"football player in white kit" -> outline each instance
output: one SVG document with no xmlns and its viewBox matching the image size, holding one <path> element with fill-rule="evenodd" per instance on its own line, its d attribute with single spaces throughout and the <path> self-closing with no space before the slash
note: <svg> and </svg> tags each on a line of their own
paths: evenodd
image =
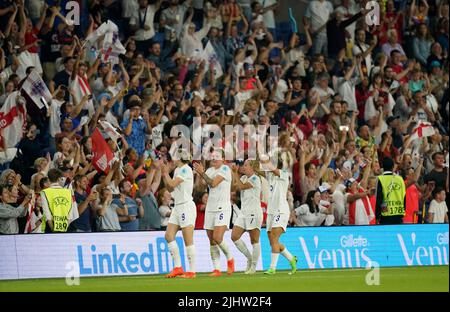
<svg viewBox="0 0 450 312">
<path fill-rule="evenodd" d="M 263 212 L 261 206 L 261 178 L 259 172 L 260 163 L 256 160 L 246 160 L 240 170 L 243 176 L 239 177 L 238 170 L 233 170 L 234 178 L 233 186 L 240 191 L 241 203 L 241 210 L 234 224 L 231 238 L 236 246 L 247 258 L 247 266 L 245 274 L 254 274 L 256 271 L 256 266 L 260 256 L 260 231 L 263 220 Z M 248 230 L 253 249 L 251 254 L 244 241 L 240 237 Z"/>
<path fill-rule="evenodd" d="M 205 172 L 203 165 L 199 163 L 194 163 L 194 168 L 199 175 L 205 180 L 209 187 L 209 194 L 205 211 L 205 220 L 204 224 L 210 243 L 210 253 L 214 268 L 213 272 L 209 275 L 216 277 L 221 276 L 220 265 L 220 249 L 224 253 L 227 259 L 227 272 L 230 276 L 234 271 L 234 259 L 227 245 L 223 239 L 225 231 L 229 228 L 232 207 L 231 202 L 231 191 L 232 175 L 231 170 L 228 166 L 224 164 L 223 158 L 223 153 L 215 151 L 212 155 L 211 167 Z"/>
<path fill-rule="evenodd" d="M 196 278 L 195 261 L 195 251 L 193 237 L 196 218 L 196 206 L 193 200 L 193 171 L 189 165 L 190 161 L 190 155 L 184 150 L 178 152 L 179 158 L 173 162 L 176 166 L 174 171 L 173 178 L 170 178 L 168 165 L 162 164 L 161 169 L 162 177 L 166 187 L 170 191 L 174 201 L 174 207 L 170 216 L 165 235 L 165 239 L 167 240 L 169 249 L 174 262 L 174 269 L 165 277 L 172 278 L 179 276 L 185 278 Z M 181 227 L 182 232 L 189 264 L 189 272 L 183 272 L 179 249 L 175 239 L 176 234 Z"/>
<path fill-rule="evenodd" d="M 287 195 L 289 184 L 289 175 L 287 171 L 279 168 L 282 168 L 282 159 L 278 157 L 277 168 L 272 164 L 269 159 L 261 159 L 262 166 L 266 168 L 268 181 L 270 186 L 270 192 L 268 204 L 268 211 L 266 228 L 272 251 L 270 268 L 264 273 L 271 275 L 275 274 L 279 255 L 281 253 L 289 262 L 291 266 L 291 273 L 295 273 L 297 269 L 297 257 L 292 255 L 283 244 L 279 242 L 279 237 L 285 232 L 289 220 L 290 212 L 287 200 Z"/>
</svg>

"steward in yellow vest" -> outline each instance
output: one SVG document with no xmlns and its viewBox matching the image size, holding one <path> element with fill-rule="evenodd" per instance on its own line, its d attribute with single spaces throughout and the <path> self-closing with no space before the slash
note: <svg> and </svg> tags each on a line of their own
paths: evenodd
<svg viewBox="0 0 450 312">
<path fill-rule="evenodd" d="M 72 199 L 72 191 L 69 189 L 63 188 L 60 183 L 62 175 L 61 171 L 57 169 L 51 169 L 48 174 L 49 179 L 51 183 L 50 187 L 41 192 L 41 202 L 48 225 L 53 232 L 67 232 L 70 222 L 78 218 L 78 210 L 76 204 Z"/>
<path fill-rule="evenodd" d="M 376 219 L 379 224 L 401 224 L 404 216 L 405 216 L 405 203 L 406 189 L 404 181 L 402 177 L 393 173 L 394 161 L 390 158 L 385 158 L 383 161 L 384 174 L 378 177 L 378 181 L 376 197 Z"/>
</svg>

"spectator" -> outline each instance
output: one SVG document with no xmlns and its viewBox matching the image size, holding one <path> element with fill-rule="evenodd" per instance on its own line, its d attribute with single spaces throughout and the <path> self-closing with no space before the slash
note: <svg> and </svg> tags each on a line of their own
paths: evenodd
<svg viewBox="0 0 450 312">
<path fill-rule="evenodd" d="M 441 188 L 445 189 L 446 187 L 448 171 L 448 167 L 444 167 L 445 158 L 445 154 L 441 152 L 436 152 L 432 154 L 432 159 L 434 167 L 425 177 L 423 181 L 427 184 L 432 184 L 436 188 Z"/>
<path fill-rule="evenodd" d="M 188 17 L 181 41 L 181 50 L 184 55 L 189 58 L 196 60 L 200 59 L 201 53 L 203 49 L 202 40 L 206 36 L 210 29 L 211 25 L 210 23 L 211 15 L 208 16 L 205 24 L 202 29 L 196 32 L 195 29 L 195 24 L 191 22 L 193 14 L 192 12 Z"/>
<path fill-rule="evenodd" d="M 417 33 L 413 41 L 413 47 L 414 55 L 415 59 L 423 65 L 423 66 L 427 66 L 427 61 L 430 55 L 431 47 L 432 43 L 432 38 L 428 28 L 426 24 L 422 23 L 417 26 Z"/>
<path fill-rule="evenodd" d="M 417 223 L 418 219 L 419 207 L 420 193 L 421 189 L 417 187 L 418 182 L 419 178 L 422 173 L 423 165 L 423 158 L 416 169 L 410 167 L 403 169 L 403 177 L 405 181 L 406 192 L 405 205 L 405 216 L 402 223 Z"/>
<path fill-rule="evenodd" d="M 129 118 L 122 121 L 121 126 L 124 130 L 126 137 L 127 142 L 129 146 L 135 149 L 139 156 L 144 153 L 145 145 L 145 134 L 151 134 L 151 127 L 148 112 L 144 111 L 141 116 L 141 109 L 139 101 L 133 101 L 129 104 L 130 114 Z"/>
<path fill-rule="evenodd" d="M 401 44 L 398 41 L 398 37 L 397 32 L 395 29 L 391 29 L 387 31 L 387 36 L 388 40 L 387 41 L 382 47 L 382 51 L 385 55 L 390 56 L 392 57 L 391 53 L 395 50 L 399 52 L 402 57 L 406 57 L 406 55 Z"/>
<path fill-rule="evenodd" d="M 166 189 L 164 188 L 159 191 L 158 196 L 159 211 L 160 215 L 161 225 L 161 230 L 165 230 L 169 221 L 170 216 L 172 211 L 172 198 L 170 192 Z"/>
<path fill-rule="evenodd" d="M 158 201 L 155 195 L 160 185 L 161 179 L 161 173 L 159 169 L 159 161 L 154 161 L 149 169 L 147 167 L 146 178 L 142 179 L 138 182 L 139 189 L 138 193 L 138 197 L 142 200 L 142 205 L 144 210 L 143 215 L 139 221 L 139 230 L 157 230 L 161 229 L 162 223 L 161 225 L 160 209 Z"/>
<path fill-rule="evenodd" d="M 196 201 L 197 215 L 195 227 L 195 229 L 203 229 L 204 227 L 204 222 L 206 205 L 208 197 L 208 193 L 207 192 L 203 192 L 198 196 L 198 200 Z"/>
<path fill-rule="evenodd" d="M 129 23 L 131 30 L 135 32 L 135 36 L 136 46 L 137 50 L 146 54 L 147 54 L 150 47 L 151 39 L 155 36 L 154 21 L 155 14 L 159 9 L 161 4 L 161 0 L 158 0 L 155 4 L 149 5 L 148 0 L 139 0 L 139 9 L 132 11 Z"/>
<path fill-rule="evenodd" d="M 327 23 L 326 27 L 328 43 L 328 49 L 327 49 L 329 57 L 333 58 L 337 58 L 345 52 L 346 46 L 346 39 L 345 41 L 346 33 L 346 28 L 357 21 L 360 17 L 364 16 L 367 11 L 361 12 L 352 16 L 352 17 L 344 20 L 343 21 L 344 17 L 341 11 L 336 9 L 331 16 Z"/>
<path fill-rule="evenodd" d="M 160 17 L 166 21 L 168 27 L 172 28 L 175 32 L 177 37 L 181 35 L 184 18 L 187 11 L 190 7 L 192 5 L 192 1 L 186 1 L 181 5 L 179 5 L 179 0 L 170 0 L 169 7 L 162 11 Z"/>
<path fill-rule="evenodd" d="M 369 197 L 375 193 L 375 188 L 366 190 L 364 186 L 367 186 L 367 176 L 365 182 L 359 183 L 353 178 L 349 179 L 346 183 L 348 192 L 347 195 L 347 201 L 349 204 L 349 225 L 367 225 L 371 224 L 371 221 L 375 219 L 375 214 L 370 201 Z M 367 173 L 371 171 L 366 170 Z M 366 166 L 369 168 L 371 166 Z"/>
<path fill-rule="evenodd" d="M 28 205 L 30 201 L 34 200 L 34 193 L 29 193 L 19 207 L 14 207 L 10 205 L 16 202 L 18 200 L 12 195 L 10 190 L 11 186 L 5 185 L 0 185 L 0 201 L 1 199 L 0 208 L 0 233 L 5 234 L 19 234 L 19 227 L 17 219 L 19 217 L 24 217 L 27 213 L 28 209 Z"/>
<path fill-rule="evenodd" d="M 75 200 L 78 206 L 78 210 L 79 218 L 72 222 L 69 228 L 69 231 L 74 232 L 91 232 L 91 217 L 96 208 L 95 207 L 95 202 L 98 197 L 98 192 L 94 190 L 88 195 L 86 190 L 88 186 L 88 177 L 81 175 L 75 176 L 73 181 Z"/>
<path fill-rule="evenodd" d="M 433 190 L 433 199 L 430 204 L 428 212 L 428 223 L 444 223 L 449 224 L 448 213 L 448 208 L 445 200 L 446 196 L 445 189 L 438 187 Z"/>
<path fill-rule="evenodd" d="M 327 49 L 328 45 L 326 27 L 328 20 L 330 16 L 333 11 L 333 6 L 330 1 L 322 0 L 314 0 L 310 1 L 308 5 L 304 15 L 306 19 L 310 22 L 313 40 L 312 54 L 322 53 L 327 54 Z"/>
<path fill-rule="evenodd" d="M 144 210 L 141 199 L 135 200 L 130 197 L 131 189 L 131 183 L 125 179 L 119 182 L 120 197 L 113 200 L 111 203 L 122 209 L 127 209 L 128 214 L 122 214 L 119 216 L 120 226 L 122 231 L 135 231 L 139 230 L 139 218 L 142 218 L 144 215 Z"/>
<path fill-rule="evenodd" d="M 328 216 L 333 214 L 332 207 L 325 208 L 325 207 L 320 205 L 321 199 L 319 191 L 314 190 L 307 193 L 305 204 L 295 209 L 295 212 L 298 226 L 319 226 L 323 224 Z"/>
<path fill-rule="evenodd" d="M 111 189 L 108 186 L 100 190 L 99 202 L 97 206 L 97 217 L 96 224 L 97 230 L 101 232 L 110 231 L 120 231 L 121 229 L 119 221 L 119 215 L 124 217 L 128 216 L 127 204 L 122 208 L 120 208 L 115 204 L 112 203 L 113 197 Z"/>
</svg>

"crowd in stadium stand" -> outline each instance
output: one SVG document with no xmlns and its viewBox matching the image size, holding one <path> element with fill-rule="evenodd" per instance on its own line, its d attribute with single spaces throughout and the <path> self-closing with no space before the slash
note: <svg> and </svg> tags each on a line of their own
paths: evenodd
<svg viewBox="0 0 450 312">
<path fill-rule="evenodd" d="M 71 21 L 65 0 L 0 0 L 0 234 L 52 232 L 53 228 L 44 225 L 51 216 L 39 197 L 56 180 L 73 191 L 73 211 L 69 215 L 69 232 L 156 230 L 166 228 L 173 200 L 161 177 L 161 162 L 170 162 L 171 145 L 179 137 L 170 137 L 172 126 L 182 124 L 192 128 L 195 117 L 200 118 L 202 125 L 274 125 L 278 126 L 278 147 L 273 156 L 279 157 L 290 176 L 291 186 L 287 195 L 291 212 L 289 226 L 331 226 L 377 224 L 377 177 L 383 174 L 383 166 L 393 161 L 393 172 L 403 177 L 406 187 L 404 223 L 448 223 L 448 212 L 445 195 L 448 190 L 448 116 L 449 112 L 448 61 L 449 2 L 445 0 L 380 0 L 380 25 L 367 23 L 372 13 L 364 0 L 306 0 L 306 10 L 295 20 L 279 21 L 284 0 L 103 0 L 75 1 L 80 4 L 79 23 Z M 194 198 L 197 208 L 196 228 L 202 229 L 208 190 L 204 180 L 195 175 Z M 105 171 L 93 165 L 96 132 L 107 142 L 113 157 Z M 38 73 L 52 94 L 46 103 L 36 103 L 24 84 Z M 20 118 L 19 96 L 25 101 L 26 115 L 22 123 Z M 254 138 L 247 132 L 240 149 L 246 150 Z M 231 198 L 235 207 L 239 207 L 239 194 L 232 191 Z M 45 85 L 33 84 L 33 90 L 40 94 Z M 99 27 L 105 27 L 108 35 L 99 35 Z M 104 49 L 106 39 L 111 41 L 110 49 Z"/>
</svg>

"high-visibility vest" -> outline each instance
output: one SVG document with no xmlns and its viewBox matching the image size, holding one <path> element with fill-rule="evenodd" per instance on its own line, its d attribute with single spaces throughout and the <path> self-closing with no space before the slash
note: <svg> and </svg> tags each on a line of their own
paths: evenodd
<svg viewBox="0 0 450 312">
<path fill-rule="evenodd" d="M 401 176 L 395 175 L 383 175 L 378 177 L 381 184 L 383 193 L 383 198 L 381 215 L 385 217 L 396 216 L 405 216 L 405 207 L 404 200 L 406 192 L 404 181 Z"/>
<path fill-rule="evenodd" d="M 68 216 L 70 212 L 72 205 L 72 195 L 71 190 L 62 188 L 61 189 L 55 188 L 48 188 L 42 191 L 45 196 L 51 213 L 53 218 L 53 232 L 67 232 L 68 226 Z"/>
</svg>

